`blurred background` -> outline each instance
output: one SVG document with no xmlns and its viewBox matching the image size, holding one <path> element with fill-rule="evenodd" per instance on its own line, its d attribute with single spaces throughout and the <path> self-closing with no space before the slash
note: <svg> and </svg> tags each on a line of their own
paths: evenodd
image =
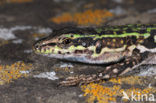
<svg viewBox="0 0 156 103">
<path fill-rule="evenodd" d="M 88 26 L 119 25 L 128 24 L 152 24 L 156 23 L 156 0 L 0 0 L 0 103 L 69 103 L 134 103 L 133 101 L 127 100 L 122 100 L 122 92 L 123 90 L 128 93 L 135 91 L 135 93 L 152 93 L 156 93 L 156 84 L 154 75 L 156 75 L 155 66 L 152 64 L 156 62 L 152 59 L 153 63 L 150 62 L 151 65 L 142 66 L 139 68 L 148 69 L 148 71 L 142 72 L 138 70 L 139 74 L 140 75 L 121 78 L 112 79 L 106 83 L 98 84 L 91 84 L 80 87 L 58 87 L 57 84 L 61 81 L 58 79 L 68 77 L 69 75 L 85 73 L 93 73 L 104 67 L 102 66 L 92 66 L 83 64 L 67 62 L 41 56 L 37 55 L 33 53 L 32 48 L 33 44 L 39 39 L 52 34 L 53 30 L 68 26 L 79 26 L 83 27 Z M 154 87 L 147 88 L 152 85 Z M 152 77 L 146 77 L 150 75 Z M 141 101 L 144 103 L 147 101 Z M 135 73 L 131 73 L 130 75 Z"/>
<path fill-rule="evenodd" d="M 1 20 L 0 23 L 5 23 L 2 25 L 18 25 L 22 24 L 25 25 L 40 25 L 47 26 L 51 25 L 55 27 L 56 25 L 63 24 L 73 24 L 81 26 L 91 26 L 107 24 L 117 25 L 133 23 L 153 23 L 155 22 L 154 18 L 156 10 L 155 6 L 156 2 L 155 0 L 95 0 L 44 0 L 1 0 L 0 3 L 0 11 L 1 15 L 0 16 Z M 116 22 L 119 21 L 121 22 Z"/>
</svg>

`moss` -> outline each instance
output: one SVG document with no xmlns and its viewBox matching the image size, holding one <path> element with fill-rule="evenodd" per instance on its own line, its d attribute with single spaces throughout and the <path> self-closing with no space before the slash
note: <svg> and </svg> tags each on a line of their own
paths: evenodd
<svg viewBox="0 0 156 103">
<path fill-rule="evenodd" d="M 17 79 L 21 77 L 26 77 L 29 75 L 26 73 L 21 73 L 21 71 L 27 71 L 31 69 L 32 68 L 32 64 L 26 64 L 23 62 L 17 62 L 11 65 L 0 65 L 0 85 L 2 85 L 6 83 L 9 83 L 13 80 Z"/>
<path fill-rule="evenodd" d="M 113 16 L 113 14 L 108 11 L 104 10 L 97 10 L 99 9 L 95 10 L 89 10 L 91 9 L 87 10 L 83 12 L 78 12 L 73 14 L 69 13 L 63 13 L 62 15 L 55 17 L 51 18 L 50 21 L 51 21 L 58 24 L 62 23 L 73 22 L 78 24 L 79 25 L 99 25 L 105 22 L 108 18 Z"/>
</svg>

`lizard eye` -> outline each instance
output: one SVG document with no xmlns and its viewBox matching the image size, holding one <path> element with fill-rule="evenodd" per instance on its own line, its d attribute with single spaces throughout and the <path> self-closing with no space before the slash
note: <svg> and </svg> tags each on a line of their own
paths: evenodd
<svg viewBox="0 0 156 103">
<path fill-rule="evenodd" d="M 62 42 L 65 44 L 69 44 L 71 41 L 71 39 L 66 39 Z"/>
</svg>

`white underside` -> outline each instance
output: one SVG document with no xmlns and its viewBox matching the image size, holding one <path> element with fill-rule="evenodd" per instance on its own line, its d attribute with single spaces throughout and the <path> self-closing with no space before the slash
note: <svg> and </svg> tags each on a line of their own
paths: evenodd
<svg viewBox="0 0 156 103">
<path fill-rule="evenodd" d="M 143 53 L 147 51 L 152 53 L 156 53 L 156 48 L 150 49 L 147 48 L 141 45 L 138 45 L 136 48 L 140 50 L 141 53 Z"/>
<path fill-rule="evenodd" d="M 66 55 L 56 54 L 50 54 L 48 55 L 48 54 L 44 56 L 46 56 L 58 59 L 62 59 L 72 61 L 85 63 L 94 64 L 106 64 L 111 63 L 106 60 L 93 60 L 88 58 L 84 55 L 80 56 Z M 118 59 L 120 60 L 123 58 Z M 112 62 L 113 62 L 113 61 L 112 60 Z"/>
</svg>

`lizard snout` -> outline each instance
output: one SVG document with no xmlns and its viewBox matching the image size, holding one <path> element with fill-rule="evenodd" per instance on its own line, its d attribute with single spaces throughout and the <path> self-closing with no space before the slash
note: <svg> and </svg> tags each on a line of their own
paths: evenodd
<svg viewBox="0 0 156 103">
<path fill-rule="evenodd" d="M 35 43 L 33 47 L 34 52 L 35 51 L 38 50 L 42 50 L 41 49 L 40 43 Z"/>
</svg>

